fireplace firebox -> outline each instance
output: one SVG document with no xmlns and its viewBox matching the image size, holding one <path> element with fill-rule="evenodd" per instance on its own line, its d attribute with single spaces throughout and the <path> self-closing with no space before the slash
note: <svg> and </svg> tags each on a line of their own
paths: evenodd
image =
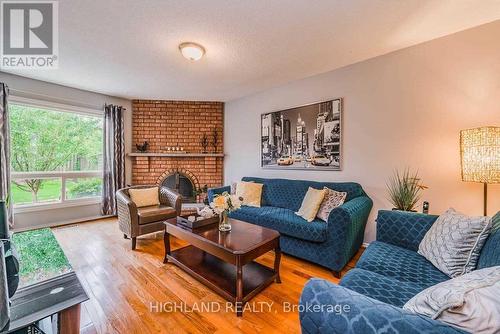
<svg viewBox="0 0 500 334">
<path fill-rule="evenodd" d="M 167 187 L 173 189 L 182 195 L 182 199 L 183 203 L 196 203 L 196 189 L 193 181 L 187 176 L 179 172 L 175 172 L 165 177 L 161 184 L 162 185 Z"/>
</svg>

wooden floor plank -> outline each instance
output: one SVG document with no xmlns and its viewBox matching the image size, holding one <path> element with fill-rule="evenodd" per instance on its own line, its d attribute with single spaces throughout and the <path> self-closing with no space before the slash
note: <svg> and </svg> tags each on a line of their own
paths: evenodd
<svg viewBox="0 0 500 334">
<path fill-rule="evenodd" d="M 231 310 L 226 310 L 226 301 L 173 264 L 163 264 L 164 249 L 162 232 L 138 238 L 136 251 L 130 250 L 130 240 L 124 239 L 118 228 L 117 220 L 113 218 L 52 229 L 55 235 L 91 299 L 82 306 L 82 333 L 88 334 L 101 333 L 198 333 L 202 334 L 223 333 L 300 333 L 298 312 L 285 312 L 283 303 L 297 304 L 304 284 L 312 277 L 318 277 L 339 283 L 329 270 L 298 258 L 283 254 L 280 268 L 282 284 L 273 284 L 251 300 L 254 306 L 265 305 L 262 313 L 257 310 L 246 310 L 242 318 L 238 318 Z M 259 263 L 272 267 L 275 253 L 270 252 L 257 259 Z M 173 302 L 184 310 L 158 312 L 154 311 L 155 305 L 171 307 Z M 221 308 L 220 312 L 209 312 L 198 308 L 216 302 Z M 186 245 L 183 241 L 171 238 L 172 250 Z M 353 267 L 362 251 L 360 250 L 343 273 Z"/>
</svg>

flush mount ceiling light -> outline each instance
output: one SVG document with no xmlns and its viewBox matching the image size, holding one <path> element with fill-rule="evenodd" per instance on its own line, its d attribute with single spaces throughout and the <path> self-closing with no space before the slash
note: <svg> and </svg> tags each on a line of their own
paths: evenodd
<svg viewBox="0 0 500 334">
<path fill-rule="evenodd" d="M 205 53 L 205 49 L 200 45 L 195 43 L 190 42 L 186 42 L 179 45 L 179 49 L 182 55 L 187 59 L 194 61 L 196 61 L 202 58 Z"/>
</svg>

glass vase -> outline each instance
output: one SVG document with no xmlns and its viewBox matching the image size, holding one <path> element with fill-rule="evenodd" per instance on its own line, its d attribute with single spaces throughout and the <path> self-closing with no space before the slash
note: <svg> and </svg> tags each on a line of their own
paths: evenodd
<svg viewBox="0 0 500 334">
<path fill-rule="evenodd" d="M 223 232 L 226 232 L 231 230 L 231 226 L 230 221 L 227 215 L 228 215 L 228 212 L 226 210 L 219 215 L 219 230 Z"/>
</svg>

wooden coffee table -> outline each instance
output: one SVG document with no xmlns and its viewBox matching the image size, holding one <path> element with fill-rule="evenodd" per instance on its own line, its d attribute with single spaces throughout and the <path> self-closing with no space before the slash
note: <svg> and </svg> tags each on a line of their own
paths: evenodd
<svg viewBox="0 0 500 334">
<path fill-rule="evenodd" d="M 281 254 L 279 243 L 279 232 L 266 228 L 244 222 L 239 220 L 231 219 L 232 230 L 228 232 L 220 232 L 216 224 L 192 230 L 179 225 L 173 220 L 165 222 L 166 228 L 164 236 L 165 250 L 164 264 L 170 261 L 225 298 L 235 304 L 237 316 L 241 316 L 244 304 L 273 282 L 280 283 L 279 269 Z M 254 261 L 253 260 L 271 250 L 275 251 L 274 269 L 269 268 Z M 170 235 L 189 243 L 190 245 L 171 251 L 170 246 Z"/>
</svg>

